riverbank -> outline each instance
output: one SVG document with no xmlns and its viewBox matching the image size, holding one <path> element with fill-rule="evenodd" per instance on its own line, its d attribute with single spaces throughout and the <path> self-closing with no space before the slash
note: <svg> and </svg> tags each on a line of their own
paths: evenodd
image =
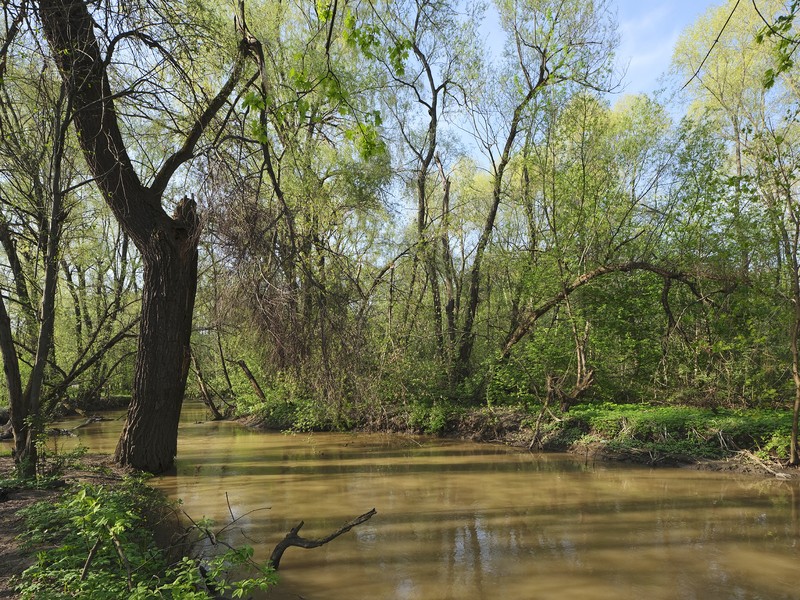
<svg viewBox="0 0 800 600">
<path fill-rule="evenodd" d="M 435 435 L 479 442 L 500 443 L 533 450 L 567 452 L 586 456 L 592 460 L 612 460 L 659 466 L 673 466 L 783 478 L 800 477 L 800 470 L 787 466 L 791 420 L 791 412 L 771 409 L 711 409 L 682 406 L 659 406 L 643 404 L 581 404 L 564 413 L 544 407 L 499 406 L 466 409 L 441 402 L 428 406 L 416 404 L 399 407 L 382 407 L 367 414 L 351 416 L 348 420 L 351 429 L 359 431 Z M 307 411 L 302 421 L 291 421 L 292 410 L 260 410 L 243 417 L 240 421 L 248 427 L 270 430 L 329 430 L 337 428 L 324 419 L 309 420 Z"/>
<path fill-rule="evenodd" d="M 75 484 L 90 482 L 94 484 L 112 487 L 119 484 L 128 473 L 114 464 L 110 456 L 100 455 L 86 455 L 81 458 L 80 465 L 74 463 L 46 484 L 38 487 L 18 486 L 14 485 L 14 460 L 9 456 L 0 456 L 0 481 L 11 482 L 10 486 L 2 487 L 0 502 L 0 599 L 15 600 L 20 596 L 15 592 L 12 578 L 19 575 L 35 562 L 38 548 L 26 548 L 19 537 L 26 532 L 26 522 L 24 516 L 24 510 L 40 502 L 54 503 L 63 494 L 64 490 Z"/>
<path fill-rule="evenodd" d="M 661 466 L 673 466 L 770 478 L 797 478 L 798 469 L 787 468 L 780 455 L 785 452 L 791 416 L 786 412 L 766 410 L 727 411 L 680 407 L 664 407 L 641 405 L 583 405 L 563 414 L 541 408 L 532 410 L 521 407 L 484 407 L 466 410 L 439 404 L 428 408 L 414 406 L 409 410 L 381 411 L 380 418 L 363 419 L 352 428 L 364 431 L 435 435 L 491 443 L 499 443 L 536 450 L 572 452 L 592 462 L 612 460 Z M 0 507 L 0 599 L 17 598 L 9 582 L 11 577 L 22 572 L 34 559 L 34 550 L 21 550 L 17 536 L 25 530 L 20 511 L 38 501 L 56 503 L 63 489 L 12 489 Z M 119 484 L 127 474 L 114 466 L 109 456 L 87 454 L 60 475 L 64 485 L 88 483 L 111 487 Z M 241 422 L 252 427 L 275 430 L 275 422 L 252 415 Z M 11 457 L 0 457 L 0 478 L 7 477 L 14 470 Z M 281 429 L 288 429 L 284 420 Z"/>
<path fill-rule="evenodd" d="M 197 598 L 246 597 L 257 588 L 263 590 L 275 583 L 274 571 L 269 566 L 254 563 L 251 548 L 216 543 L 211 521 L 204 519 L 194 520 L 138 474 L 114 465 L 111 455 L 83 455 L 77 451 L 74 458 L 54 472 L 49 464 L 39 466 L 51 475 L 41 476 L 34 482 L 14 479 L 14 465 L 10 457 L 0 457 L 0 573 L 0 599 L 119 598 Z"/>
</svg>

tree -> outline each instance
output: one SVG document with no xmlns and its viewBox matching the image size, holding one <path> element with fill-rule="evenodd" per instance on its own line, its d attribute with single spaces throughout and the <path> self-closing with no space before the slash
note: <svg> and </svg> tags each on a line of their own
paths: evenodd
<svg viewBox="0 0 800 600">
<path fill-rule="evenodd" d="M 418 262 L 422 264 L 425 276 L 423 288 L 429 290 L 433 314 L 431 323 L 436 344 L 436 358 L 443 362 L 449 378 L 452 374 L 457 333 L 456 326 L 460 305 L 460 282 L 457 278 L 450 238 L 450 180 L 444 165 L 453 161 L 447 138 L 448 130 L 467 108 L 479 71 L 476 23 L 482 19 L 481 6 L 460 6 L 450 1 L 388 2 L 383 13 L 375 12 L 389 51 L 382 62 L 389 76 L 384 109 L 391 114 L 396 124 L 397 141 L 409 156 L 398 169 L 399 173 L 408 173 L 406 185 L 413 191 L 416 207 L 416 238 L 409 294 L 413 296 Z"/>
<path fill-rule="evenodd" d="M 774 59 L 774 66 L 768 68 L 763 75 L 764 87 L 768 89 L 774 86 L 776 78 L 794 68 L 794 55 L 800 43 L 800 36 L 796 31 L 794 23 L 800 9 L 800 1 L 792 0 L 779 8 L 779 12 L 763 12 L 756 1 L 752 4 L 764 24 L 763 28 L 756 33 L 755 40 L 760 44 L 770 40 Z M 765 3 L 771 8 L 771 3 Z"/>
<path fill-rule="evenodd" d="M 177 449 L 177 427 L 190 361 L 190 335 L 197 280 L 197 248 L 200 226 L 194 199 L 186 194 L 170 215 L 162 204 L 175 173 L 194 157 L 200 139 L 227 102 L 243 71 L 246 45 L 242 40 L 234 58 L 224 51 L 221 57 L 229 64 L 230 76 L 211 97 L 192 83 L 189 65 L 191 44 L 196 41 L 186 5 L 113 5 L 103 14 L 92 14 L 89 3 L 79 0 L 43 0 L 38 3 L 38 18 L 74 109 L 73 123 L 86 161 L 105 200 L 142 257 L 143 271 L 141 322 L 131 402 L 127 420 L 115 455 L 119 463 L 155 473 L 171 468 Z M 129 97 L 139 98 L 156 94 L 154 107 L 139 107 L 147 116 L 171 118 L 178 125 L 166 140 L 179 146 L 160 160 L 150 156 L 147 162 L 138 154 L 147 148 L 131 153 L 116 105 Z M 143 76 L 138 81 L 129 57 L 139 54 Z M 177 107 L 168 105 L 168 98 L 185 99 L 182 119 Z M 128 88 L 112 90 L 112 70 L 115 83 L 132 79 Z M 171 91 L 158 88 L 165 79 L 175 86 Z M 174 65 L 177 74 L 166 72 L 165 64 Z M 159 165 L 146 173 L 147 165 Z"/>
<path fill-rule="evenodd" d="M 63 85 L 54 95 L 48 94 L 48 81 L 33 84 L 43 93 L 38 97 L 45 114 L 53 118 L 50 124 L 43 118 L 40 131 L 28 126 L 30 116 L 17 111 L 12 103 L 2 102 L 3 154 L 15 157 L 18 169 L 4 174 L 1 192 L 3 204 L 12 205 L 15 189 L 30 190 L 35 199 L 33 209 L 37 217 L 38 233 L 36 240 L 37 249 L 43 253 L 44 273 L 39 311 L 35 311 L 29 287 L 7 216 L 0 217 L 0 234 L 23 313 L 23 335 L 34 349 L 34 356 L 27 382 L 24 387 L 10 316 L 5 302 L 0 296 L 0 341 L 10 405 L 10 417 L 15 443 L 15 462 L 22 476 L 31 477 L 37 473 L 37 438 L 42 426 L 41 408 L 46 367 L 51 354 L 54 328 L 59 253 L 62 225 L 68 210 L 64 203 L 67 176 L 65 170 L 66 127 L 72 115 L 70 98 Z M 51 142 L 51 152 L 41 152 L 27 143 L 28 135 L 39 136 Z M 10 98 L 4 85 L 4 99 Z"/>
<path fill-rule="evenodd" d="M 529 125 L 529 112 L 538 94 L 546 87 L 557 85 L 608 91 L 614 87 L 611 63 L 616 42 L 615 26 L 605 3 L 573 1 L 563 2 L 510 0 L 497 3 L 502 24 L 509 37 L 509 62 L 503 72 L 501 82 L 494 81 L 487 73 L 484 107 L 473 116 L 477 140 L 489 161 L 492 184 L 491 198 L 473 255 L 457 360 L 457 371 L 462 379 L 467 375 L 475 340 L 474 327 L 481 296 L 483 259 L 491 240 L 500 206 L 506 195 L 506 173 L 519 147 L 519 137 Z"/>
<path fill-rule="evenodd" d="M 6 260 L 3 276 L 4 298 L 0 296 L 0 341 L 9 400 L 17 466 L 23 476 L 36 475 L 38 458 L 37 445 L 45 422 L 65 399 L 67 390 L 123 339 L 134 322 L 122 323 L 119 305 L 113 313 L 98 313 L 94 321 L 81 319 L 77 351 L 72 355 L 65 345 L 56 353 L 54 342 L 59 314 L 57 307 L 60 267 L 70 270 L 69 250 L 75 250 L 76 240 L 97 222 L 90 214 L 73 214 L 77 196 L 92 197 L 82 176 L 78 150 L 69 132 L 69 124 L 73 116 L 71 96 L 52 68 L 39 66 L 31 57 L 41 56 L 41 49 L 30 37 L 22 35 L 12 27 L 7 30 L 0 96 L 0 165 L 0 241 Z M 21 24 L 24 6 L 13 14 L 12 23 Z"/>
</svg>

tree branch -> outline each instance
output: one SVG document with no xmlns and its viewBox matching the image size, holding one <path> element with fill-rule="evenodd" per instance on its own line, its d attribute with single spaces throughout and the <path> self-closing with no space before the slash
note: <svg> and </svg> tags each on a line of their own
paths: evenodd
<svg viewBox="0 0 800 600">
<path fill-rule="evenodd" d="M 564 285 L 563 289 L 546 300 L 521 318 L 519 323 L 508 335 L 501 354 L 502 359 L 507 358 L 515 344 L 519 342 L 532 328 L 539 319 L 557 305 L 564 301 L 570 294 L 579 288 L 600 277 L 612 273 L 642 270 L 652 272 L 666 279 L 681 281 L 689 287 L 694 295 L 702 299 L 706 297 L 699 290 L 695 282 L 685 273 L 678 271 L 671 271 L 665 268 L 642 261 L 632 261 L 613 265 L 605 265 L 580 275 L 570 283 Z"/>
<path fill-rule="evenodd" d="M 280 561 L 285 550 L 292 546 L 308 549 L 319 547 L 331 541 L 337 537 L 349 531 L 356 526 L 369 520 L 378 511 L 374 508 L 345 524 L 336 531 L 323 538 L 312 540 L 300 537 L 298 533 L 305 523 L 302 521 L 291 530 L 275 547 L 270 558 L 270 563 L 273 569 L 278 570 Z"/>
<path fill-rule="evenodd" d="M 214 98 L 210 102 L 203 113 L 197 119 L 187 135 L 181 148 L 167 158 L 156 175 L 150 187 L 151 191 L 158 197 L 162 195 L 176 170 L 183 164 L 192 158 L 194 149 L 201 136 L 218 112 L 224 106 L 233 90 L 240 79 L 243 70 L 246 47 L 244 41 L 240 45 L 231 75 Z"/>
</svg>

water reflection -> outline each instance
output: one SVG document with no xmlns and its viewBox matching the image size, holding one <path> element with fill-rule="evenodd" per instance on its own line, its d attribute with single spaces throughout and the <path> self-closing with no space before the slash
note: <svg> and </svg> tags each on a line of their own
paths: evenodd
<svg viewBox="0 0 800 600">
<path fill-rule="evenodd" d="M 244 516 L 230 532 L 232 541 L 254 544 L 257 558 L 266 558 L 276 542 L 300 520 L 305 520 L 304 536 L 319 537 L 374 506 L 379 512 L 372 520 L 324 547 L 312 550 L 289 548 L 282 561 L 281 584 L 267 598 L 424 600 L 523 599 L 779 599 L 800 598 L 796 570 L 800 558 L 799 493 L 797 484 L 676 469 L 658 469 L 591 463 L 565 455 L 536 455 L 502 447 L 416 438 L 335 434 L 266 434 L 249 431 L 230 423 L 207 423 L 196 409 L 184 415 L 176 474 L 156 479 L 156 485 L 173 497 L 182 498 L 188 513 L 227 522 L 230 512 Z M 121 421 L 92 424 L 78 431 L 82 442 L 98 450 L 113 451 Z"/>
</svg>

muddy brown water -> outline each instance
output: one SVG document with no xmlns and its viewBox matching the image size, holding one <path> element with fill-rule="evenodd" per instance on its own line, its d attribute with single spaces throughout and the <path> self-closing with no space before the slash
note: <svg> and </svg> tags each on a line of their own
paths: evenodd
<svg viewBox="0 0 800 600">
<path fill-rule="evenodd" d="M 531 453 L 501 446 L 416 437 L 351 434 L 286 434 L 251 431 L 233 423 L 206 423 L 202 408 L 191 406 L 184 411 L 176 473 L 156 478 L 153 483 L 171 497 L 180 499 L 192 517 L 209 516 L 222 526 L 234 515 L 239 520 L 226 534 L 229 541 L 253 545 L 256 559 L 266 560 L 275 544 L 300 520 L 306 521 L 301 535 L 320 538 L 374 506 L 378 512 L 371 520 L 325 546 L 311 550 L 289 548 L 281 562 L 280 584 L 264 597 L 279 599 L 334 600 L 422 600 L 533 599 L 630 600 L 719 599 L 763 600 L 800 599 L 800 490 L 798 483 L 727 474 L 590 462 L 570 455 Z M 94 451 L 113 451 L 122 421 L 107 421 L 78 429 L 78 440 L 56 442 L 65 448 L 79 442 Z"/>
</svg>

